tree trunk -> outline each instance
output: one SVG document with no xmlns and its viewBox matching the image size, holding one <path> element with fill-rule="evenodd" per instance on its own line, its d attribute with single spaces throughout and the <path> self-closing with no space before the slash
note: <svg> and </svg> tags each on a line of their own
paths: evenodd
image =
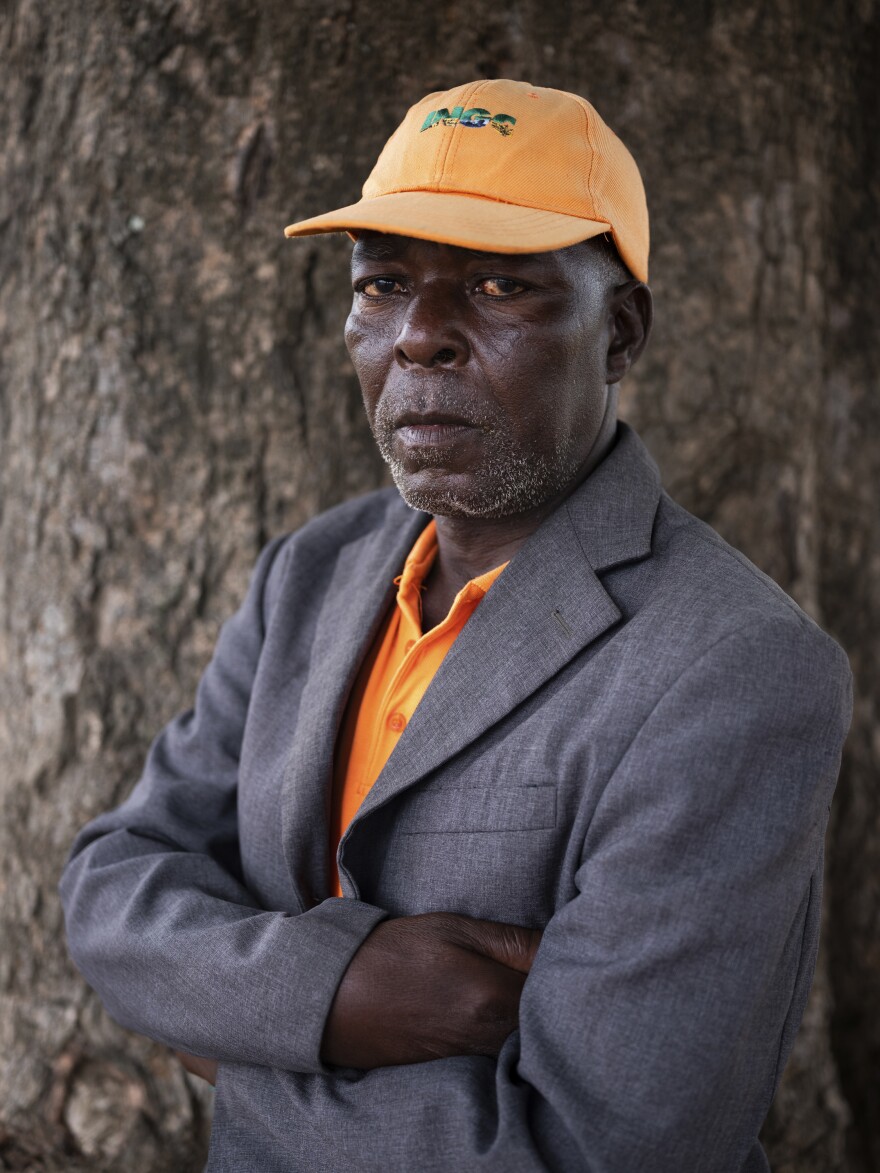
<svg viewBox="0 0 880 1173">
<path fill-rule="evenodd" d="M 151 735 L 190 699 L 222 620 L 238 602 L 263 541 L 347 497 L 385 482 L 340 337 L 348 299 L 346 239 L 283 240 L 285 223 L 350 201 L 409 102 L 473 76 L 513 76 L 584 93 L 624 138 L 643 168 L 653 217 L 652 276 L 659 322 L 651 349 L 624 388 L 623 413 L 642 430 L 674 494 L 766 569 L 849 648 L 858 680 L 856 717 L 830 834 L 825 943 L 807 1018 L 765 1134 L 776 1173 L 870 1173 L 880 1170 L 878 989 L 880 690 L 880 585 L 878 327 L 878 17 L 876 0 L 679 1 L 450 3 L 435 5 L 169 0 L 87 0 L 76 6 L 0 0 L 0 559 L 0 1169 L 198 1170 L 203 1160 L 210 1099 L 161 1047 L 127 1034 L 108 1019 L 67 960 L 55 884 L 76 829 L 131 789 Z"/>
</svg>

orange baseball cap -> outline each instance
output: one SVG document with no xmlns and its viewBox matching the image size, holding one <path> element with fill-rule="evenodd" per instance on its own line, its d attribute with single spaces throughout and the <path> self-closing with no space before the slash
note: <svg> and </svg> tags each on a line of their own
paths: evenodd
<svg viewBox="0 0 880 1173">
<path fill-rule="evenodd" d="M 385 145 L 357 203 L 287 226 L 286 237 L 345 231 L 355 236 L 360 229 L 402 235 L 485 251 L 519 253 L 556 250 L 608 231 L 631 274 L 644 281 L 648 280 L 649 228 L 645 194 L 639 170 L 628 150 L 585 99 L 570 93 L 509 80 L 482 80 L 429 95 L 413 106 Z"/>
</svg>

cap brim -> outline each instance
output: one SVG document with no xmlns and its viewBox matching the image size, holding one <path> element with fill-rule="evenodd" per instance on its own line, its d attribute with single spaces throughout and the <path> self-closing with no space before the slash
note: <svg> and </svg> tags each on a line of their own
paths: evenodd
<svg viewBox="0 0 880 1173">
<path fill-rule="evenodd" d="M 289 225 L 284 231 L 287 238 L 335 232 L 373 231 L 435 241 L 460 247 L 502 253 L 529 253 L 560 249 L 611 230 L 608 223 L 501 202 L 483 197 L 441 192 L 412 191 L 394 193 L 360 201 L 347 207 Z"/>
</svg>

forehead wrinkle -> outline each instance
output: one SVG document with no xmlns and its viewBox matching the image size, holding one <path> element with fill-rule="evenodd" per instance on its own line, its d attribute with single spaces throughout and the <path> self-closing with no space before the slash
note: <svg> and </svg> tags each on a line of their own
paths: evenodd
<svg viewBox="0 0 880 1173">
<path fill-rule="evenodd" d="M 388 234 L 371 234 L 369 235 L 359 236 L 354 245 L 352 255 L 352 262 L 360 259 L 367 260 L 381 261 L 393 259 L 403 252 L 406 247 L 405 243 L 400 243 L 406 239 Z"/>
<path fill-rule="evenodd" d="M 436 249 L 445 248 L 484 264 L 501 265 L 519 263 L 529 266 L 542 263 L 549 254 L 544 252 L 514 253 L 485 251 L 461 246 L 447 245 L 443 242 L 427 240 L 400 235 L 367 232 L 357 238 L 352 251 L 352 264 L 361 261 L 387 261 L 397 259 L 403 255 L 412 247 L 428 246 Z"/>
</svg>

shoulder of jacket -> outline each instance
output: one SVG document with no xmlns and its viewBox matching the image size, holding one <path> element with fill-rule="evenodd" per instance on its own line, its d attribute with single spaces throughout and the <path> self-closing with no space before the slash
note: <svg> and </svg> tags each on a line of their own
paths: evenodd
<svg viewBox="0 0 880 1173">
<path fill-rule="evenodd" d="M 323 549 L 337 549 L 351 540 L 402 522 L 413 513 L 394 488 L 383 488 L 357 497 L 333 507 L 314 516 L 297 529 L 275 540 L 280 543 L 279 553 L 286 557 L 293 551 L 320 554 Z"/>
<path fill-rule="evenodd" d="M 794 599 L 768 575 L 706 523 L 693 515 L 663 492 L 659 503 L 652 544 L 652 559 L 657 568 L 656 599 L 666 614 L 693 631 L 700 630 L 704 646 L 738 632 L 779 649 L 795 643 L 849 676 L 848 660 L 842 649 Z"/>
<path fill-rule="evenodd" d="M 413 515 L 413 511 L 402 499 L 395 488 L 384 488 L 362 495 L 333 507 L 313 517 L 296 530 L 273 539 L 265 548 L 261 557 L 269 560 L 265 575 L 264 602 L 266 614 L 270 613 L 286 572 L 293 562 L 305 566 L 317 581 L 328 565 L 334 562 L 343 548 L 349 543 L 373 533 L 394 532 Z"/>
</svg>

